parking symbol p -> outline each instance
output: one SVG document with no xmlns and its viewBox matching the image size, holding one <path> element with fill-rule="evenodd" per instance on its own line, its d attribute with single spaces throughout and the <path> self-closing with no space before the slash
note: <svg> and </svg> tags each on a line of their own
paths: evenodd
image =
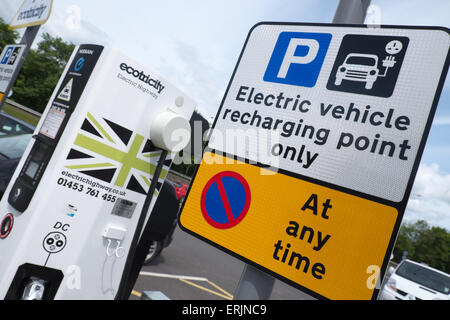
<svg viewBox="0 0 450 320">
<path fill-rule="evenodd" d="M 314 87 L 318 77 L 332 37 L 330 33 L 315 33 L 293 32 L 282 32 L 279 36 L 274 49 L 265 73 L 263 80 L 267 82 L 274 82 L 306 87 Z"/>
<path fill-rule="evenodd" d="M 8 47 L 3 58 L 2 57 L 2 62 L 1 60 L 0 64 L 6 64 L 14 49 L 13 47 Z"/>
</svg>

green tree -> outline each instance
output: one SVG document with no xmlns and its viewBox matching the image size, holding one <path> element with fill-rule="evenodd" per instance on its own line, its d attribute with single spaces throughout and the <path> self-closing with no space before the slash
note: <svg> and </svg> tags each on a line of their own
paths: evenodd
<svg viewBox="0 0 450 320">
<path fill-rule="evenodd" d="M 176 171 L 190 177 L 194 175 L 197 166 L 201 161 L 202 158 L 201 155 L 195 155 L 188 152 L 185 155 L 185 150 L 181 150 L 177 155 L 177 157 L 171 167 L 171 170 Z M 205 130 L 209 129 L 210 126 L 200 112 L 196 109 L 194 110 L 193 119 L 198 122 L 202 117 L 202 129 Z M 201 149 L 202 151 L 205 147 L 208 142 L 203 140 L 203 131 L 201 134 L 202 142 L 201 140 L 202 147 Z M 191 136 L 191 140 L 197 137 L 195 135 Z M 180 163 L 174 164 L 182 160 L 184 161 Z M 198 140 L 194 143 L 200 143 Z M 185 162 L 188 160 L 188 163 Z"/>
<path fill-rule="evenodd" d="M 414 254 L 414 246 L 413 231 L 414 227 L 409 224 L 405 224 L 401 226 L 393 252 L 394 254 L 394 261 L 395 261 L 399 262 L 401 259 L 404 251 L 407 251 L 409 256 L 415 255 Z"/>
<path fill-rule="evenodd" d="M 14 30 L 10 30 L 9 31 L 8 26 L 2 18 L 0 18 L 0 52 L 2 51 L 5 45 L 11 44 L 15 44 L 19 36 L 19 34 Z"/>
<path fill-rule="evenodd" d="M 437 227 L 432 227 L 421 233 L 416 245 L 414 256 L 416 260 L 425 262 L 431 266 L 444 271 L 450 273 L 450 262 L 449 258 L 450 244 L 450 234 L 445 229 Z"/>
<path fill-rule="evenodd" d="M 445 272 L 450 273 L 450 233 L 445 229 L 438 227 L 430 227 L 424 220 L 420 220 L 414 223 L 407 223 L 402 225 L 394 249 L 394 261 L 400 262 L 404 251 L 408 251 L 408 259 L 419 262 L 422 262 Z"/>
<path fill-rule="evenodd" d="M 44 110 L 47 103 L 52 93 L 75 46 L 74 44 L 65 42 L 60 37 L 52 37 L 49 33 L 44 33 L 37 49 L 30 50 L 19 75 L 13 88 L 14 94 L 13 99 L 22 104 L 40 112 Z"/>
</svg>

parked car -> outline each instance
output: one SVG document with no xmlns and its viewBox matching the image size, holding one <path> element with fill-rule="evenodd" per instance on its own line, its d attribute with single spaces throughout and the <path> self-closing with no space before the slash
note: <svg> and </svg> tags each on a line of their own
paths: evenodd
<svg viewBox="0 0 450 320">
<path fill-rule="evenodd" d="M 0 199 L 5 191 L 8 184 L 18 164 L 20 159 L 24 152 L 31 138 L 32 134 L 23 134 L 19 135 L 0 135 Z"/>
<path fill-rule="evenodd" d="M 173 234 L 177 224 L 177 219 L 179 208 L 180 210 L 179 200 L 176 189 L 176 184 L 167 179 L 166 178 L 149 219 L 147 226 L 144 231 L 142 237 L 142 243 L 146 243 L 150 242 L 150 248 L 143 264 L 150 264 L 156 257 L 160 255 L 163 249 L 170 245 L 173 239 Z"/>
<path fill-rule="evenodd" d="M 172 182 L 174 186 L 176 193 L 177 198 L 181 204 L 183 203 L 186 195 L 188 186 L 186 184 L 179 182 Z"/>
<path fill-rule="evenodd" d="M 0 112 L 0 136 L 7 135 L 31 134 L 34 132 L 35 128 L 34 126 L 22 120 L 16 118 L 7 114 Z"/>
<path fill-rule="evenodd" d="M 379 300 L 450 300 L 450 275 L 441 271 L 420 263 L 405 259 L 396 268 L 392 267 L 387 272 L 391 274 L 389 279 L 383 287 Z"/>
</svg>

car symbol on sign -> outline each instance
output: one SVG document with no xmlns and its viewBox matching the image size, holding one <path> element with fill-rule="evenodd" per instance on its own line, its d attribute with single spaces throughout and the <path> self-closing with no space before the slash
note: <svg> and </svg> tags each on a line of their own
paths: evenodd
<svg viewBox="0 0 450 320">
<path fill-rule="evenodd" d="M 340 65 L 336 73 L 335 85 L 338 86 L 342 84 L 342 80 L 358 81 L 365 82 L 365 89 L 371 89 L 378 76 L 379 72 L 378 65 L 378 55 L 369 54 L 351 53 L 346 56 L 344 63 Z"/>
</svg>

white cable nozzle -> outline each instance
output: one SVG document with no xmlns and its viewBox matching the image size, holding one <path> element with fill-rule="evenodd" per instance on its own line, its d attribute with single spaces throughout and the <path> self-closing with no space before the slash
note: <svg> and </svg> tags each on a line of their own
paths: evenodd
<svg viewBox="0 0 450 320">
<path fill-rule="evenodd" d="M 183 149 L 190 141 L 191 129 L 188 120 L 176 113 L 170 111 L 166 111 L 156 116 L 153 120 L 150 131 L 150 138 L 152 142 L 156 147 L 172 152 L 177 152 Z"/>
</svg>

